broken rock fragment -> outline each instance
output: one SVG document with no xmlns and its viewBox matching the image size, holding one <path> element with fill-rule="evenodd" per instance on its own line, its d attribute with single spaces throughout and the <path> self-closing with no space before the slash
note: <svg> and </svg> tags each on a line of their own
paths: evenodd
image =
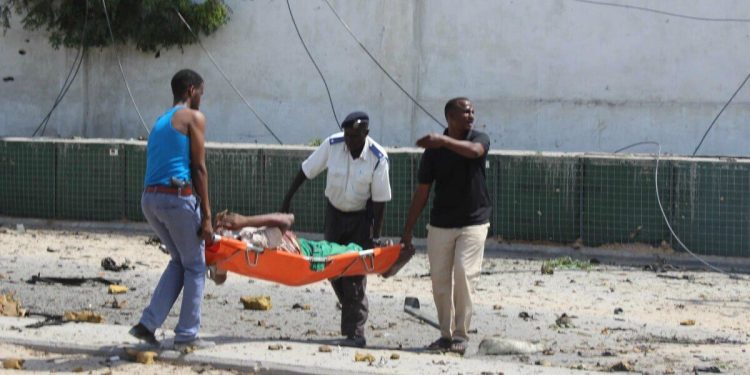
<svg viewBox="0 0 750 375">
<path fill-rule="evenodd" d="M 8 293 L 0 296 L 0 316 L 19 317 L 25 315 L 25 311 L 21 306 L 20 302 L 15 299 L 15 295 L 12 293 Z"/>
<path fill-rule="evenodd" d="M 63 316 L 63 321 L 68 322 L 80 322 L 97 323 L 101 323 L 105 321 L 102 315 L 91 311 L 85 311 L 66 311 Z"/>
<path fill-rule="evenodd" d="M 272 309 L 271 296 L 243 296 L 240 300 L 246 310 L 253 310 L 266 311 Z"/>
<path fill-rule="evenodd" d="M 129 287 L 122 285 L 117 284 L 113 284 L 108 286 L 108 293 L 111 294 L 122 294 L 127 292 Z"/>
<path fill-rule="evenodd" d="M 18 370 L 22 369 L 25 362 L 25 360 L 24 359 L 14 358 L 7 358 L 2 361 L 4 370 L 5 369 L 9 369 Z"/>
<path fill-rule="evenodd" d="M 483 355 L 509 355 L 530 354 L 544 351 L 544 348 L 542 345 L 519 340 L 515 340 L 498 337 L 489 337 L 484 339 L 483 339 L 479 345 L 478 354 Z"/>
<path fill-rule="evenodd" d="M 355 354 L 355 361 L 358 362 L 367 362 L 372 363 L 375 361 L 375 357 L 372 354 L 368 353 L 362 353 L 358 352 L 356 353 Z"/>
</svg>

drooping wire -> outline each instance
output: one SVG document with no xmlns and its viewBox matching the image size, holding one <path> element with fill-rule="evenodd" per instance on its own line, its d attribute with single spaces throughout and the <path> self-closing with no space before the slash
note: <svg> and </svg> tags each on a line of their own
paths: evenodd
<svg viewBox="0 0 750 375">
<path fill-rule="evenodd" d="M 691 155 L 695 156 L 702 144 L 713 127 L 721 115 L 734 99 L 750 78 L 750 74 L 748 74 L 744 80 L 727 102 L 725 104 L 715 117 L 703 135 L 700 141 Z"/>
<path fill-rule="evenodd" d="M 717 18 L 693 16 L 670 12 L 639 6 L 606 2 L 602 1 L 584 0 L 573 0 L 573 1 L 595 5 L 608 6 L 648 12 L 674 17 L 687 19 L 700 21 L 717 22 L 733 22 L 750 23 L 750 19 L 734 18 Z"/>
<path fill-rule="evenodd" d="M 322 80 L 326 90 L 329 100 L 331 106 L 331 110 L 333 114 L 337 127 L 341 130 L 341 125 L 337 117 L 334 105 L 327 81 L 308 48 L 302 36 L 298 27 L 290 4 L 290 0 L 286 0 L 292 22 L 300 41 L 302 44 L 307 54 Z"/>
<path fill-rule="evenodd" d="M 199 45 L 207 55 L 212 63 L 220 73 L 226 81 L 232 88 L 256 117 L 279 144 L 284 144 L 276 135 L 269 126 L 260 116 L 236 87 L 220 67 L 211 54 L 204 46 L 198 36 L 184 18 L 177 8 L 174 9 L 180 19 L 186 27 L 195 38 Z"/>
<path fill-rule="evenodd" d="M 727 273 L 727 272 L 717 267 L 712 265 L 696 254 L 687 247 L 673 229 L 664 209 L 659 192 L 658 177 L 658 173 L 661 155 L 661 147 L 660 143 L 653 141 L 643 141 L 635 143 L 614 151 L 615 154 L 633 147 L 646 144 L 654 145 L 658 148 L 656 160 L 656 164 L 654 176 L 655 186 L 655 191 L 658 205 L 663 219 L 668 229 L 682 248 L 694 258 L 709 268 L 715 271 L 728 276 L 733 279 L 747 280 L 746 279 L 736 275 Z"/>
<path fill-rule="evenodd" d="M 81 33 L 81 43 L 77 50 L 77 52 L 74 61 L 56 98 L 51 108 L 37 127 L 31 136 L 34 138 L 41 129 L 40 135 L 43 136 L 46 130 L 47 126 L 52 114 L 67 93 L 75 79 L 76 78 L 82 64 L 85 47 L 85 39 L 87 28 L 89 4 L 89 0 L 86 0 L 86 8 L 83 27 Z"/>
<path fill-rule="evenodd" d="M 120 71 L 127 90 L 130 97 L 133 105 L 137 113 L 142 125 L 148 134 L 150 134 L 150 131 L 143 118 L 135 101 L 127 80 L 125 74 L 123 67 L 120 60 L 119 54 L 116 49 L 115 42 L 111 26 L 109 17 L 106 6 L 105 0 L 102 0 L 103 9 L 107 23 L 108 28 L 110 37 L 112 42 L 113 49 L 115 53 Z"/>
<path fill-rule="evenodd" d="M 426 114 L 437 124 L 443 128 L 447 127 L 428 111 L 409 93 L 398 83 L 378 61 L 369 51 L 353 32 L 344 20 L 339 15 L 335 9 L 328 0 L 324 0 L 324 1 L 338 20 L 346 29 L 352 38 L 358 43 L 361 48 L 380 69 L 412 102 Z"/>
</svg>

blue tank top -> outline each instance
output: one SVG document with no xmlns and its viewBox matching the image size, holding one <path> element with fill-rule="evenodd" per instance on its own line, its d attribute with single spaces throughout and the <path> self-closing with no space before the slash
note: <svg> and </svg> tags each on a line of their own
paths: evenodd
<svg viewBox="0 0 750 375">
<path fill-rule="evenodd" d="M 171 122 L 173 115 L 177 111 L 186 107 L 176 106 L 158 118 L 148 138 L 146 158 L 146 170 L 144 182 L 144 187 L 155 185 L 171 186 L 172 177 L 185 181 L 191 181 L 190 164 L 190 150 L 189 137 L 174 129 Z"/>
</svg>

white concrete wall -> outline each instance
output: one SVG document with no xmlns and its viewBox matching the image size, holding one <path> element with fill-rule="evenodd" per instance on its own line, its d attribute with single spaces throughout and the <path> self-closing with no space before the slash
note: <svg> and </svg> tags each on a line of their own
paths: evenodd
<svg viewBox="0 0 750 375">
<path fill-rule="evenodd" d="M 462 94 L 475 100 L 478 126 L 490 133 L 494 148 L 557 151 L 611 151 L 638 140 L 661 141 L 665 152 L 691 154 L 708 125 L 750 70 L 750 23 L 696 21 L 628 9 L 593 5 L 571 0 L 339 0 L 331 1 L 357 35 L 393 76 L 441 121 L 444 101 Z M 234 12 L 229 24 L 203 42 L 224 70 L 285 144 L 305 143 L 337 131 L 324 87 L 297 38 L 284 0 L 229 0 Z M 350 37 L 321 0 L 291 0 L 299 26 L 329 83 L 339 118 L 358 108 L 370 112 L 373 137 L 389 146 L 407 146 L 423 133 L 441 130 L 381 73 Z M 172 103 L 168 81 L 176 70 L 189 66 L 203 75 L 208 85 L 202 108 L 209 119 L 208 139 L 212 141 L 274 143 L 273 139 L 219 74 L 199 46 L 162 51 L 159 59 L 126 46 L 117 46 L 129 82 L 148 125 Z M 13 81 L 0 83 L 0 136 L 30 136 L 51 106 L 75 56 L 75 50 L 51 50 L 44 32 L 26 32 L 16 25 L 0 38 L 0 77 L 14 77 Z M 46 136 L 134 138 L 145 135 L 121 79 L 113 49 L 90 50 L 77 80 L 51 119 Z M 700 154 L 745 155 L 750 113 L 750 87 L 745 88 L 723 115 L 702 147 Z M 615 2 L 704 17 L 750 19 L 750 2 L 738 0 L 611 0 Z"/>
</svg>

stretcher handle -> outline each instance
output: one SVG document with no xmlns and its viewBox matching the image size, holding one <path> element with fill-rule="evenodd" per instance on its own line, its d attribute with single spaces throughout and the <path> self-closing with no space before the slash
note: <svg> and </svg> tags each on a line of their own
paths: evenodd
<svg viewBox="0 0 750 375">
<path fill-rule="evenodd" d="M 250 267 L 255 267 L 258 265 L 259 259 L 260 254 L 264 252 L 264 248 L 249 244 L 248 244 L 245 251 L 245 256 L 246 264 Z M 255 255 L 251 257 L 251 253 Z"/>
<path fill-rule="evenodd" d="M 365 270 L 368 272 L 373 272 L 375 269 L 375 264 L 374 249 L 370 249 L 368 250 L 360 251 L 359 254 L 364 266 Z"/>
</svg>

